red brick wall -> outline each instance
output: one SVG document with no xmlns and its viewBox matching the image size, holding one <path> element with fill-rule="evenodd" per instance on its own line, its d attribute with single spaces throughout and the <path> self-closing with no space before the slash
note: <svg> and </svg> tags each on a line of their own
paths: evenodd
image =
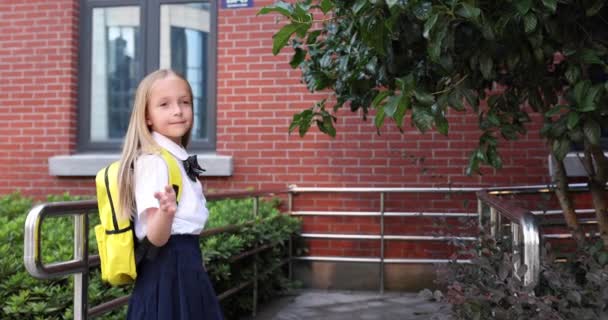
<svg viewBox="0 0 608 320">
<path fill-rule="evenodd" d="M 78 1 L 71 0 L 49 1 L 44 0 L 28 1 L 13 1 L 1 0 L 0 5 L 0 80 L 0 151 L 0 195 L 19 190 L 26 194 L 39 197 L 51 193 L 61 193 L 68 190 L 76 195 L 91 192 L 91 179 L 56 179 L 48 175 L 48 158 L 55 155 L 72 153 L 75 148 L 76 132 L 77 64 Z"/>
<path fill-rule="evenodd" d="M 273 1 L 256 1 L 256 8 L 228 10 L 219 9 L 218 61 L 217 152 L 233 156 L 235 169 L 232 177 L 206 179 L 207 187 L 217 191 L 286 187 L 289 183 L 304 186 L 386 186 L 509 185 L 547 182 L 546 151 L 535 129 L 515 147 L 507 143 L 504 153 L 505 167 L 498 175 L 489 169 L 484 177 L 467 177 L 463 175 L 468 153 L 478 139 L 475 116 L 452 113 L 449 138 L 434 132 L 420 134 L 411 129 L 406 119 L 406 132 L 402 135 L 390 121 L 378 136 L 371 121 L 363 122 L 360 115 L 344 110 L 339 112 L 338 137 L 332 139 L 313 130 L 304 138 L 286 132 L 293 113 L 308 107 L 318 98 L 327 97 L 329 93 L 310 95 L 300 81 L 298 72 L 290 69 L 287 63 L 291 54 L 288 49 L 277 57 L 271 55 L 272 35 L 279 27 L 274 16 L 255 16 L 260 7 Z M 36 196 L 67 191 L 76 194 L 93 194 L 92 178 L 57 178 L 48 176 L 48 157 L 56 155 L 75 153 L 77 110 L 78 0 L 24 2 L 1 0 L 0 5 L 0 87 L 0 102 L 4 110 L 0 115 L 0 145 L 4 152 L 0 156 L 0 195 L 17 190 Z"/>
<path fill-rule="evenodd" d="M 402 135 L 391 122 L 377 135 L 372 121 L 363 122 L 360 115 L 344 110 L 339 112 L 338 135 L 334 140 L 313 130 L 303 139 L 296 134 L 288 135 L 287 131 L 292 115 L 312 105 L 317 100 L 330 94 L 309 94 L 299 79 L 299 72 L 289 69 L 288 62 L 292 53 L 287 49 L 276 58 L 271 53 L 272 35 L 282 25 L 276 23 L 277 16 L 256 16 L 258 9 L 274 1 L 255 1 L 257 8 L 220 11 L 219 26 L 218 93 L 218 153 L 233 155 L 235 171 L 233 178 L 207 179 L 209 188 L 220 190 L 231 189 L 285 187 L 289 184 L 304 186 L 385 186 L 510 185 L 548 182 L 546 162 L 547 152 L 535 128 L 516 145 L 505 143 L 504 168 L 498 175 L 488 169 L 483 177 L 464 177 L 464 167 L 468 161 L 468 154 L 479 138 L 476 115 L 465 116 L 452 112 L 449 138 L 434 132 L 420 134 L 410 128 L 408 119 Z"/>
<path fill-rule="evenodd" d="M 547 151 L 534 128 L 519 143 L 503 143 L 504 169 L 497 173 L 487 168 L 483 176 L 465 177 L 464 172 L 469 152 L 475 145 L 479 136 L 476 115 L 451 112 L 449 138 L 434 132 L 420 134 L 411 128 L 407 119 L 403 135 L 389 121 L 378 136 L 371 120 L 363 122 L 360 115 L 343 109 L 338 115 L 338 136 L 333 139 L 313 130 L 304 138 L 286 132 L 293 114 L 310 106 L 318 99 L 328 97 L 329 93 L 310 95 L 300 81 L 298 73 L 287 66 L 292 52 L 287 50 L 276 58 L 271 53 L 273 33 L 280 27 L 275 16 L 255 16 L 259 8 L 274 1 L 255 0 L 256 8 L 219 11 L 217 94 L 217 153 L 234 157 L 234 173 L 232 177 L 204 179 L 208 191 L 284 188 L 291 184 L 301 186 L 372 187 L 473 186 L 517 185 L 547 183 Z M 68 191 L 73 194 L 93 194 L 93 177 L 57 178 L 48 175 L 48 158 L 55 155 L 74 154 L 77 133 L 78 39 L 79 0 L 46 0 L 16 1 L 0 0 L 0 149 L 0 195 L 17 190 L 36 197 Z M 388 207 L 395 211 L 475 211 L 474 200 L 469 196 L 472 205 L 464 205 L 464 198 L 429 198 L 425 195 L 403 196 L 389 196 Z M 360 218 L 338 221 L 322 217 L 307 218 L 304 228 L 305 232 L 376 233 L 379 227 L 376 218 Z M 340 197 L 326 195 L 299 202 L 297 209 L 325 210 L 347 208 L 362 210 L 378 210 L 378 202 L 366 196 Z M 313 240 L 312 254 L 378 256 L 377 243 L 365 240 L 354 244 L 336 240 Z M 443 243 L 428 243 L 423 247 L 401 242 L 388 245 L 387 255 L 393 257 L 421 256 L 421 249 L 429 257 L 440 257 L 440 253 L 450 252 Z M 432 232 L 432 223 L 422 218 L 394 218 L 387 231 L 413 233 Z"/>
</svg>

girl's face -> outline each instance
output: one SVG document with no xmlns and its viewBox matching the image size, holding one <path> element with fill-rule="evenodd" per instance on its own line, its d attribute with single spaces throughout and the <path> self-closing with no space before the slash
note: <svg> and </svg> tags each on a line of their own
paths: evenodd
<svg viewBox="0 0 608 320">
<path fill-rule="evenodd" d="M 193 119 L 192 100 L 188 87 L 184 80 L 173 75 L 154 81 L 150 89 L 150 94 L 146 114 L 146 122 L 150 130 L 154 131 L 170 139 L 179 145 L 181 145 L 182 138 L 188 131 L 191 128 Z"/>
</svg>

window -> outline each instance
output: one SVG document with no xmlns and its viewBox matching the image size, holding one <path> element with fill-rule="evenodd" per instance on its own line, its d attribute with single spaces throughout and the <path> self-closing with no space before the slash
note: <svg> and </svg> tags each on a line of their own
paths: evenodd
<svg viewBox="0 0 608 320">
<path fill-rule="evenodd" d="M 192 134 L 191 149 L 201 151 L 215 151 L 215 108 L 216 14 L 215 1 L 137 0 L 82 0 L 81 6 L 79 86 L 79 107 L 78 150 L 82 152 L 98 151 L 103 152 L 119 152 L 129 121 L 136 87 L 143 76 L 159 68 L 171 68 L 184 76 L 192 86 L 194 97 L 194 124 Z"/>
</svg>

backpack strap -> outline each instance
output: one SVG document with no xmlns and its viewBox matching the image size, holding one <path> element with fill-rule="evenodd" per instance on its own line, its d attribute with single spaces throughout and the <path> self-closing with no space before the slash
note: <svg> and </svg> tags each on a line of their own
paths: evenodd
<svg viewBox="0 0 608 320">
<path fill-rule="evenodd" d="M 176 195 L 176 204 L 179 204 L 182 192 L 182 177 L 178 162 L 167 150 L 163 148 L 160 154 L 168 167 L 169 183 L 173 188 Z M 159 251 L 159 247 L 153 245 L 146 237 L 140 241 L 136 241 L 135 256 L 137 266 L 145 258 L 149 260 L 154 260 Z"/>
<path fill-rule="evenodd" d="M 181 198 L 182 184 L 182 177 L 178 162 L 167 150 L 161 148 L 161 155 L 167 165 L 169 176 L 169 184 L 172 185 L 176 195 L 176 201 L 178 205 Z"/>
<path fill-rule="evenodd" d="M 130 219 L 124 217 L 119 214 L 121 212 L 118 200 L 118 178 L 119 162 L 114 162 L 98 172 L 96 179 L 96 186 L 102 186 L 97 188 L 97 196 L 100 212 L 111 212 L 111 217 L 100 215 L 101 223 L 106 231 L 106 234 L 111 234 L 125 232 L 131 228 L 131 223 Z"/>
</svg>

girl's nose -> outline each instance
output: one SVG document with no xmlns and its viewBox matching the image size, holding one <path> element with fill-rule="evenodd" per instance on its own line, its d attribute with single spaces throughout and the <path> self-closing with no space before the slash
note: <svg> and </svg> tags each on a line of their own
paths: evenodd
<svg viewBox="0 0 608 320">
<path fill-rule="evenodd" d="M 181 115 L 182 113 L 182 109 L 179 103 L 180 102 L 177 102 L 172 104 L 172 110 L 174 115 Z"/>
</svg>

